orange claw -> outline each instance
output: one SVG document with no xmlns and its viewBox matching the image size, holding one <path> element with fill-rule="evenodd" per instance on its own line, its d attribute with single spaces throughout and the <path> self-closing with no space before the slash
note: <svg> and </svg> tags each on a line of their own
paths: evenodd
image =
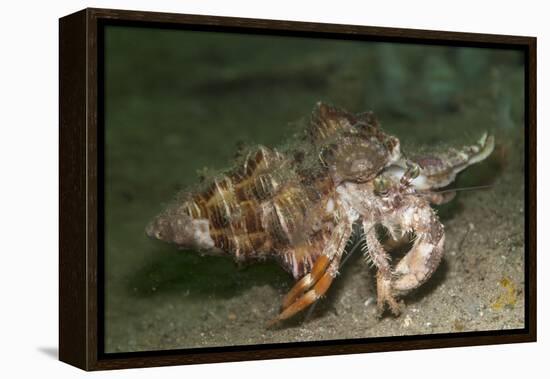
<svg viewBox="0 0 550 379">
<path fill-rule="evenodd" d="M 325 255 L 321 255 L 316 261 L 310 273 L 307 274 L 297 282 L 287 294 L 284 298 L 282 304 L 282 309 L 286 309 L 291 304 L 300 296 L 315 284 L 326 270 L 330 262 L 329 258 Z"/>
<path fill-rule="evenodd" d="M 281 321 L 289 318 L 301 311 L 316 301 L 326 293 L 332 282 L 333 278 L 332 274 L 329 272 L 325 272 L 313 287 L 313 288 L 304 294 L 286 308 L 275 318 L 266 325 L 270 327 Z"/>
<path fill-rule="evenodd" d="M 277 317 L 270 321 L 267 325 L 269 327 L 296 314 L 315 302 L 326 293 L 336 275 L 341 256 L 352 231 L 352 223 L 341 223 L 334 233 L 329 243 L 325 248 L 324 252 L 333 252 L 336 254 L 323 254 L 317 258 L 310 272 L 297 282 L 285 297 L 283 301 L 282 311 Z"/>
</svg>

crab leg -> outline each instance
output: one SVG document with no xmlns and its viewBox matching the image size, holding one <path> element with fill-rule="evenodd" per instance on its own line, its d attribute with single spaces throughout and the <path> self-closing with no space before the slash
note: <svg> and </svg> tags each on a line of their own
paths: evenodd
<svg viewBox="0 0 550 379">
<path fill-rule="evenodd" d="M 400 313 L 399 304 L 393 296 L 391 282 L 392 278 L 392 274 L 390 261 L 390 257 L 380 242 L 373 224 L 369 222 L 363 221 L 363 227 L 366 239 L 367 253 L 369 258 L 377 269 L 377 305 L 379 314 L 383 313 L 386 302 L 393 314 L 397 315 Z"/>
<path fill-rule="evenodd" d="M 316 301 L 326 293 L 338 271 L 340 260 L 352 232 L 352 222 L 343 222 L 337 227 L 325 248 L 322 255 L 317 259 L 311 271 L 298 281 L 284 298 L 281 313 L 275 318 L 268 323 L 268 327 L 273 325 L 282 320 L 287 319 L 306 308 Z"/>
</svg>

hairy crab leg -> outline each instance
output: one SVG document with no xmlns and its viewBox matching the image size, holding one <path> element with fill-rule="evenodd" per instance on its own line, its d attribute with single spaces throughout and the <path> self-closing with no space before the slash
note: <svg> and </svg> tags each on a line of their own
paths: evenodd
<svg viewBox="0 0 550 379">
<path fill-rule="evenodd" d="M 445 238 L 443 226 L 438 219 L 436 214 L 426 201 L 417 201 L 417 203 L 407 208 L 403 213 L 401 217 L 402 227 L 406 230 L 414 230 L 417 237 L 410 251 L 402 258 L 393 271 L 392 288 L 398 292 L 405 292 L 415 288 L 422 284 L 431 276 L 438 266 L 443 256 L 443 247 Z"/>
<path fill-rule="evenodd" d="M 285 297 L 283 301 L 281 313 L 275 318 L 268 323 L 268 327 L 272 326 L 280 321 L 287 319 L 306 308 L 317 300 L 326 293 L 338 271 L 340 260 L 352 232 L 352 222 L 343 222 L 337 227 L 322 254 L 316 261 L 311 272 L 307 274 L 297 282 Z"/>
<path fill-rule="evenodd" d="M 391 284 L 392 278 L 392 273 L 389 254 L 385 250 L 378 238 L 374 224 L 364 221 L 363 225 L 367 246 L 367 253 L 369 258 L 377 269 L 377 303 L 378 311 L 381 316 L 383 312 L 386 304 L 388 304 L 391 311 L 394 315 L 399 315 L 400 311 L 399 305 L 392 293 L 392 288 Z"/>
</svg>

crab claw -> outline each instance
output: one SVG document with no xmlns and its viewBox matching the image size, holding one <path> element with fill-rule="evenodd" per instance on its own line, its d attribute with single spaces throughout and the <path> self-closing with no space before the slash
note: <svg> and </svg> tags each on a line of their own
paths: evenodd
<svg viewBox="0 0 550 379">
<path fill-rule="evenodd" d="M 426 281 L 438 267 L 443 254 L 444 236 L 435 244 L 420 238 L 408 254 L 401 260 L 393 272 L 398 277 L 392 283 L 392 287 L 399 292 L 406 292 L 418 287 Z"/>
<path fill-rule="evenodd" d="M 417 190 L 422 191 L 444 187 L 448 185 L 455 180 L 457 174 L 471 165 L 482 161 L 488 157 L 494 149 L 495 142 L 494 136 L 484 133 L 477 143 L 473 145 L 465 146 L 460 149 L 456 149 L 452 148 L 440 153 L 436 153 L 415 157 L 410 160 L 420 166 L 420 173 L 409 182 Z M 392 165 L 387 171 L 391 175 L 398 179 L 402 178 L 407 170 L 406 162 L 399 162 L 399 164 Z"/>
<path fill-rule="evenodd" d="M 392 273 L 394 277 L 392 281 L 392 287 L 399 292 L 406 292 L 419 286 L 429 279 L 438 266 L 443 256 L 443 249 L 445 238 L 443 225 L 439 221 L 437 216 L 430 206 L 426 204 L 414 207 L 403 217 L 404 228 L 415 231 L 416 237 L 414 244 L 410 250 L 399 262 Z"/>
</svg>

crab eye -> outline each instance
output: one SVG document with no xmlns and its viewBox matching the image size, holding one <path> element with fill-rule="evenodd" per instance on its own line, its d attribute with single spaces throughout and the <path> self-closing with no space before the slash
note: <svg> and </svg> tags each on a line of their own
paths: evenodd
<svg viewBox="0 0 550 379">
<path fill-rule="evenodd" d="M 420 173 L 420 167 L 417 163 L 411 162 L 407 162 L 407 166 L 409 174 L 408 176 L 412 179 L 414 179 L 418 177 Z"/>
<path fill-rule="evenodd" d="M 384 196 L 388 194 L 389 188 L 389 182 L 386 178 L 382 177 L 378 177 L 374 179 L 374 191 L 377 195 Z"/>
</svg>

